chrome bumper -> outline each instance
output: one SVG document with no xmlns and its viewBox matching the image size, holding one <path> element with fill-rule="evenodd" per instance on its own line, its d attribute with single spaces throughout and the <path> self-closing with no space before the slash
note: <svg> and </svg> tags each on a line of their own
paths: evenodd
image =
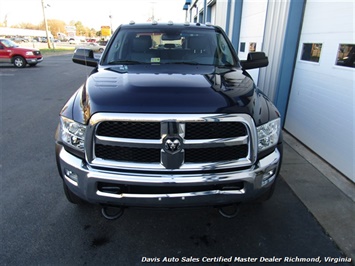
<svg viewBox="0 0 355 266">
<path fill-rule="evenodd" d="M 78 196 L 89 202 L 94 203 L 127 206 L 175 207 L 230 204 L 232 203 L 250 200 L 265 191 L 275 180 L 280 162 L 280 153 L 277 149 L 272 153 L 259 161 L 254 165 L 248 169 L 225 172 L 214 172 L 204 173 L 202 172 L 190 174 L 183 173 L 177 174 L 160 173 L 156 174 L 136 172 L 129 172 L 97 169 L 91 167 L 81 159 L 69 153 L 60 145 L 56 143 L 57 162 L 60 173 L 69 189 Z M 134 193 L 104 192 L 97 188 L 100 182 L 107 183 L 119 186 L 144 186 L 153 188 L 166 186 L 175 187 L 187 187 L 186 191 L 175 193 Z M 201 187 L 200 191 L 188 192 L 188 186 Z M 205 187 L 210 185 L 217 185 L 224 189 L 210 189 L 204 190 Z M 238 181 L 243 184 L 242 188 L 236 188 L 230 185 Z"/>
<path fill-rule="evenodd" d="M 43 57 L 41 58 L 26 58 L 26 60 L 28 64 L 41 63 L 43 61 Z"/>
</svg>

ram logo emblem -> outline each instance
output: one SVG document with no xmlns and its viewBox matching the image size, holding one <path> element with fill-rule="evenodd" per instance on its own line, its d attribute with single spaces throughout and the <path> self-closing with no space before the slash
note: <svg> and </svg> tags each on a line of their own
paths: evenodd
<svg viewBox="0 0 355 266">
<path fill-rule="evenodd" d="M 181 143 L 179 139 L 177 138 L 168 138 L 170 139 L 166 139 L 164 147 L 165 147 L 165 151 L 171 153 L 171 154 L 179 152 L 181 149 Z"/>
</svg>

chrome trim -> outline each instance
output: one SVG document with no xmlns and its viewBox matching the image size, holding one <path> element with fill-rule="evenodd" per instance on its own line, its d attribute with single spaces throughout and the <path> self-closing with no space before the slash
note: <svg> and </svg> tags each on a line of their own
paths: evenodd
<svg viewBox="0 0 355 266">
<path fill-rule="evenodd" d="M 178 170 L 172 169 L 167 169 L 158 163 L 138 163 L 122 162 L 124 161 L 119 162 L 119 166 L 114 165 L 115 161 L 96 158 L 93 160 L 91 165 L 95 167 L 102 167 L 115 169 L 151 171 L 169 171 L 173 172 L 186 171 L 208 171 L 222 169 L 226 169 L 236 167 L 236 164 L 238 164 L 238 167 L 247 167 L 251 165 L 251 161 L 246 159 L 240 159 L 232 163 L 228 162 L 209 163 L 184 163 Z"/>
<path fill-rule="evenodd" d="M 173 198 L 182 198 L 182 199 L 190 197 L 195 197 L 213 195 L 241 195 L 245 193 L 245 189 L 240 189 L 242 190 L 214 190 L 198 192 L 182 193 L 160 194 L 131 194 L 125 193 L 119 194 L 105 193 L 107 192 L 98 191 L 95 193 L 99 196 L 104 197 L 116 198 L 118 199 L 127 198 L 133 198 L 148 199 L 146 198 L 154 199 Z"/>
<path fill-rule="evenodd" d="M 162 140 L 160 139 L 154 140 L 156 139 L 139 139 L 123 138 L 119 138 L 100 136 L 96 136 L 96 144 L 110 145 L 112 146 L 133 147 L 142 147 L 142 145 L 147 148 L 160 148 L 162 144 Z"/>
<path fill-rule="evenodd" d="M 204 173 L 199 172 L 194 174 L 174 173 L 152 173 L 126 172 L 111 170 L 105 170 L 93 168 L 85 163 L 80 159 L 66 151 L 63 146 L 58 146 L 57 154 L 59 159 L 61 171 L 63 175 L 66 168 L 78 175 L 78 183 L 74 184 L 65 177 L 65 181 L 73 192 L 91 202 L 100 202 L 116 204 L 138 205 L 145 204 L 154 206 L 158 204 L 175 204 L 179 205 L 184 202 L 190 200 L 197 199 L 196 203 L 203 198 L 212 204 L 216 203 L 215 198 L 207 198 L 215 196 L 223 196 L 225 200 L 247 199 L 256 195 L 260 190 L 272 184 L 272 181 L 263 186 L 263 176 L 274 168 L 274 173 L 270 180 L 274 180 L 280 161 L 280 154 L 277 149 L 266 157 L 258 161 L 255 165 L 243 170 L 237 170 L 226 172 Z M 230 183 L 237 182 L 244 182 L 244 187 L 241 189 L 212 190 L 193 192 L 185 191 L 187 192 L 163 194 L 162 193 L 152 194 L 145 194 L 139 193 L 135 194 L 127 193 L 117 194 L 98 191 L 97 182 L 107 182 L 119 185 L 146 185 L 154 187 L 157 185 L 162 186 L 166 185 L 173 186 L 179 186 L 200 185 L 203 190 L 203 185 L 218 184 L 226 184 L 226 189 Z"/>
<path fill-rule="evenodd" d="M 101 180 L 102 182 L 109 181 L 117 182 L 121 183 L 142 185 L 143 184 L 202 184 L 217 182 L 225 182 L 244 181 L 254 183 L 257 176 L 261 178 L 264 173 L 278 166 L 280 158 L 280 154 L 277 149 L 269 155 L 258 161 L 258 163 L 247 169 L 227 172 L 205 173 L 186 174 L 182 173 L 178 174 L 168 173 L 155 173 L 121 172 L 97 169 L 93 168 L 88 165 L 83 165 L 82 160 L 69 153 L 61 145 L 59 156 L 63 165 L 63 172 L 65 167 L 66 168 L 76 173 L 79 177 L 79 183 L 82 181 L 88 182 L 88 180 Z"/>
<path fill-rule="evenodd" d="M 77 187 L 78 185 L 78 183 L 71 179 L 71 178 L 64 174 L 64 177 L 68 182 Z"/>
<path fill-rule="evenodd" d="M 132 113 L 95 113 L 91 118 L 89 124 L 93 126 L 98 123 L 104 121 L 114 121 L 137 122 L 199 122 L 218 122 L 222 121 L 231 122 L 243 122 L 252 120 L 250 116 L 246 114 L 162 114 Z"/>
<path fill-rule="evenodd" d="M 116 169 L 150 171 L 201 171 L 223 169 L 242 167 L 248 167 L 255 163 L 257 151 L 257 138 L 255 125 L 253 120 L 248 114 L 158 114 L 114 113 L 95 113 L 92 117 L 87 128 L 85 140 L 86 154 L 86 160 L 92 167 L 100 167 Z M 170 169 L 164 165 L 166 160 L 166 155 L 163 151 L 163 143 L 165 138 L 170 134 L 167 125 L 169 123 L 177 123 L 178 127 L 176 134 L 183 140 L 182 147 L 182 153 L 184 149 L 195 148 L 199 148 L 208 146 L 210 148 L 248 144 L 248 153 L 247 157 L 231 161 L 204 163 L 192 163 L 182 162 L 172 169 Z M 159 122 L 161 125 L 161 139 L 136 139 L 99 136 L 95 134 L 97 125 L 105 121 L 140 122 Z M 155 163 L 144 163 L 116 161 L 96 158 L 94 150 L 96 144 L 102 144 L 106 145 L 127 147 L 154 148 L 161 149 L 161 155 L 165 160 Z M 247 131 L 247 135 L 233 138 L 209 139 L 184 139 L 185 135 L 185 125 L 190 122 L 239 122 L 245 124 Z"/>
<path fill-rule="evenodd" d="M 160 148 L 163 143 L 163 139 L 166 137 L 166 133 L 162 139 L 142 139 L 120 138 L 100 136 L 96 136 L 96 144 L 100 144 L 113 146 L 130 147 L 142 147 L 143 144 L 147 148 Z M 210 147 L 217 147 L 230 146 L 237 145 L 248 144 L 248 136 L 241 136 L 243 137 L 231 138 L 209 139 L 194 139 L 192 140 L 188 139 L 184 139 L 184 148 L 198 148 L 205 147 L 206 144 Z"/>
<path fill-rule="evenodd" d="M 207 145 L 210 147 L 232 146 L 237 145 L 248 144 L 248 136 L 241 136 L 243 137 L 231 138 L 209 139 L 205 139 L 199 140 L 195 139 L 193 140 L 185 139 L 184 142 L 184 147 L 191 147 L 196 148 L 205 147 L 203 146 Z"/>
</svg>

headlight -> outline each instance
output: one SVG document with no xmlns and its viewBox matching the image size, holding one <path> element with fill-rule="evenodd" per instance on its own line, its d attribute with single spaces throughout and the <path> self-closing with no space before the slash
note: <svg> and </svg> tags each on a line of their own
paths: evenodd
<svg viewBox="0 0 355 266">
<path fill-rule="evenodd" d="M 27 51 L 26 54 L 27 56 L 31 56 L 34 55 L 32 51 Z"/>
<path fill-rule="evenodd" d="M 280 132 L 280 118 L 271 121 L 265 124 L 258 127 L 257 126 L 258 144 L 258 151 L 260 152 L 264 150 L 277 144 Z"/>
<path fill-rule="evenodd" d="M 84 152 L 84 146 L 85 136 L 86 126 L 69 119 L 64 117 L 61 117 L 61 140 L 66 144 L 80 151 Z"/>
</svg>

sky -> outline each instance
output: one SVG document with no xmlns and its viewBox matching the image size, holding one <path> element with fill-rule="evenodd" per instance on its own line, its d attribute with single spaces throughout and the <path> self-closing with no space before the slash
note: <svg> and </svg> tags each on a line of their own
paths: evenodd
<svg viewBox="0 0 355 266">
<path fill-rule="evenodd" d="M 147 22 L 147 19 L 154 14 L 155 20 L 166 22 L 170 20 L 177 22 L 183 22 L 185 18 L 185 11 L 182 10 L 185 0 L 0 0 L 0 21 L 3 22 L 7 16 L 8 27 L 24 22 L 25 23 L 40 24 L 43 20 L 42 1 L 50 6 L 45 9 L 47 19 L 56 19 L 61 20 L 69 24 L 70 21 L 81 21 L 84 26 L 98 30 L 103 26 L 112 26 L 113 30 L 121 24 L 128 23 L 132 20 L 136 22 Z"/>
</svg>

